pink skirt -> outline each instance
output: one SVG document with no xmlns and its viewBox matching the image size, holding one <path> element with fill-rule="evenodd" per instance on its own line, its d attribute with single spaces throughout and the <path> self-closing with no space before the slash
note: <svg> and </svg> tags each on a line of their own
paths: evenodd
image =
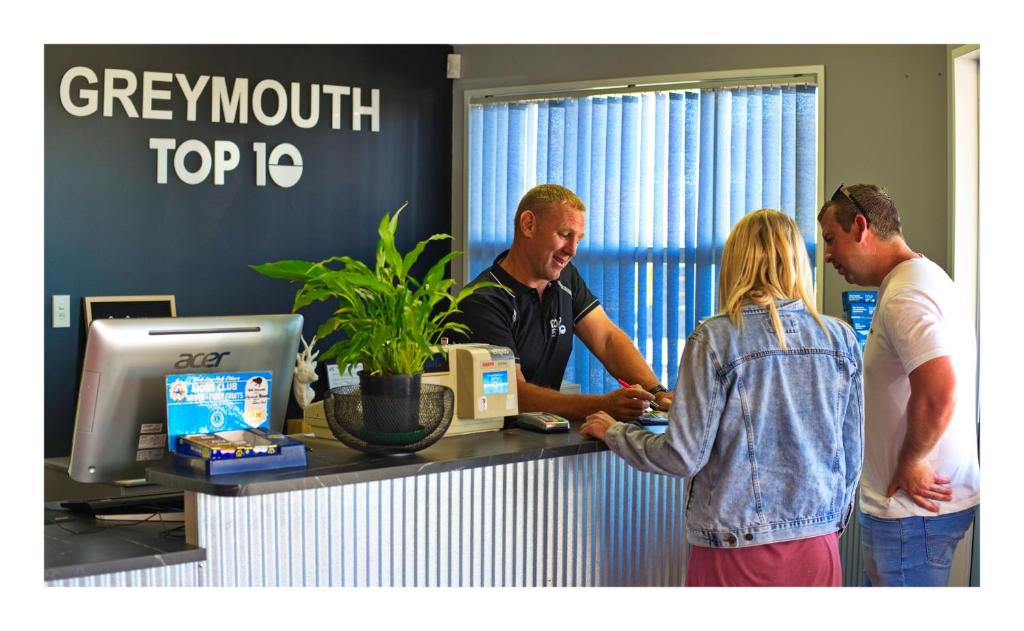
<svg viewBox="0 0 1024 631">
<path fill-rule="evenodd" d="M 691 545 L 686 573 L 685 586 L 842 586 L 842 576 L 837 532 L 825 535 L 797 540 L 737 548 L 714 548 Z"/>
</svg>

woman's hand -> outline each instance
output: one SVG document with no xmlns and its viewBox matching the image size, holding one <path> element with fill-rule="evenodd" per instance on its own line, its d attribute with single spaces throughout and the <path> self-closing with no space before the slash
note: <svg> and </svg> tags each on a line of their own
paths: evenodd
<svg viewBox="0 0 1024 631">
<path fill-rule="evenodd" d="M 579 430 L 581 434 L 592 437 L 599 440 L 604 441 L 605 435 L 608 430 L 618 422 L 604 411 L 599 411 L 586 417 L 585 421 Z"/>
</svg>

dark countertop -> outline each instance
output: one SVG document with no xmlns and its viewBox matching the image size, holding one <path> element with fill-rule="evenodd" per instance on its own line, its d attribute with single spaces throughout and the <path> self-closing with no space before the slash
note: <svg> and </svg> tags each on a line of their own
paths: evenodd
<svg viewBox="0 0 1024 631">
<path fill-rule="evenodd" d="M 165 487 L 222 496 L 248 496 L 398 478 L 421 474 L 443 472 L 603 451 L 607 449 L 602 442 L 579 435 L 580 423 L 573 423 L 570 432 L 546 434 L 520 429 L 510 429 L 447 437 L 427 448 L 413 454 L 394 456 L 369 455 L 352 449 L 338 442 L 302 436 L 291 436 L 308 444 L 308 467 L 213 476 L 164 464 L 147 469 L 147 476 L 150 481 Z M 664 427 L 647 428 L 660 434 Z"/>
<path fill-rule="evenodd" d="M 131 523 L 127 525 L 110 525 L 102 524 L 93 519 L 58 510 L 44 509 L 45 518 L 44 537 L 44 580 L 51 581 L 158 567 L 206 560 L 206 550 L 186 543 L 183 530 L 171 531 L 181 523 Z"/>
</svg>

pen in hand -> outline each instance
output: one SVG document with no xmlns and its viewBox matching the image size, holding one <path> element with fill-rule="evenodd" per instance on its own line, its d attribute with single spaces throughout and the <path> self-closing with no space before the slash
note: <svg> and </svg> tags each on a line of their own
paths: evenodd
<svg viewBox="0 0 1024 631">
<path fill-rule="evenodd" d="M 633 386 L 624 380 L 620 378 L 616 378 L 616 380 L 622 387 L 627 388 L 632 388 Z M 650 401 L 649 405 L 651 409 L 660 411 L 661 408 L 656 401 Z"/>
</svg>

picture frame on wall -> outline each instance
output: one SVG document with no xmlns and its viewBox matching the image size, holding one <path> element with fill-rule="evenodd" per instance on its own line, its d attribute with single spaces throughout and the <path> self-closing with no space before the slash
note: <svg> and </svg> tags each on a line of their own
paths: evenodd
<svg viewBox="0 0 1024 631">
<path fill-rule="evenodd" d="M 85 328 L 88 329 L 93 319 L 128 318 L 167 317 L 176 317 L 175 295 L 128 295 L 126 296 L 92 296 L 83 298 L 83 312 L 85 320 Z"/>
</svg>

